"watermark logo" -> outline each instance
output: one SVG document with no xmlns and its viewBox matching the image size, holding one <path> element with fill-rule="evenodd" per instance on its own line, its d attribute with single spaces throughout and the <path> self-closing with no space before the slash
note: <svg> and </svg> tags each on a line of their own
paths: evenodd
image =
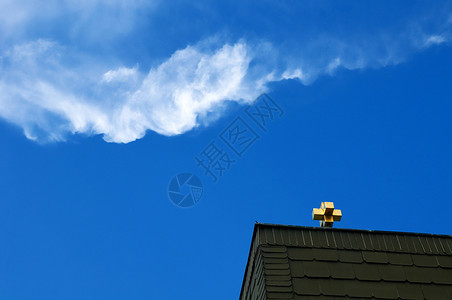
<svg viewBox="0 0 452 300">
<path fill-rule="evenodd" d="M 250 105 L 246 106 L 233 121 L 220 132 L 217 137 L 202 149 L 194 158 L 196 162 L 196 167 L 200 168 L 205 176 L 210 177 L 214 184 L 234 165 L 243 157 L 244 153 L 254 145 L 261 137 L 267 133 L 273 122 L 282 117 L 284 113 L 283 109 L 267 94 L 262 94 Z M 168 193 L 171 200 L 176 206 L 183 207 L 190 207 L 196 204 L 201 198 L 203 191 L 203 186 L 200 179 L 191 173 L 183 173 L 174 177 L 169 184 Z"/>
<path fill-rule="evenodd" d="M 222 149 L 217 146 L 213 140 L 210 144 L 209 144 L 200 152 L 199 157 L 195 155 L 195 159 L 197 162 L 197 166 L 204 168 L 204 174 L 211 176 L 214 182 L 218 181 L 218 178 L 222 176 L 224 171 L 228 170 L 230 168 L 231 164 L 235 162 L 235 160 L 231 159 L 228 153 Z"/>
<path fill-rule="evenodd" d="M 234 121 L 227 126 L 219 136 L 222 141 L 236 154 L 241 157 L 244 152 L 251 146 L 252 146 L 257 139 L 259 139 L 259 135 L 240 117 L 237 117 Z"/>
<path fill-rule="evenodd" d="M 262 94 L 250 105 L 246 106 L 236 118 L 218 134 L 218 139 L 212 140 L 195 158 L 196 166 L 203 169 L 204 175 L 210 177 L 215 184 L 231 166 L 241 159 L 244 153 L 253 146 L 255 142 L 268 132 L 269 126 L 275 121 L 283 116 L 284 112 L 282 108 L 271 98 L 266 94 Z"/>
<path fill-rule="evenodd" d="M 263 94 L 257 98 L 253 105 L 247 106 L 245 110 L 248 116 L 265 132 L 267 132 L 268 126 L 270 123 L 279 118 L 285 113 L 280 106 L 271 98 L 267 94 Z"/>
<path fill-rule="evenodd" d="M 179 207 L 186 208 L 191 207 L 198 203 L 202 196 L 203 192 L 203 186 L 201 181 L 196 175 L 189 173 L 181 173 L 172 178 L 169 184 L 168 189 L 168 195 L 170 199 L 175 205 Z"/>
</svg>

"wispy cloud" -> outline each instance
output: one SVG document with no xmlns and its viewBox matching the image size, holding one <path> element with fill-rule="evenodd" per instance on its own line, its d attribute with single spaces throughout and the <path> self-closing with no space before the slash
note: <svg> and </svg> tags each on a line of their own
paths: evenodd
<svg viewBox="0 0 452 300">
<path fill-rule="evenodd" d="M 242 43 L 237 43 L 233 45 L 225 45 L 211 53 L 202 52 L 195 47 L 190 46 L 182 50 L 177 51 L 167 60 L 149 72 L 138 89 L 130 95 L 122 107 L 118 109 L 113 117 L 115 128 L 106 134 L 106 140 L 116 142 L 128 142 L 142 137 L 147 129 L 166 135 L 173 135 L 180 134 L 197 126 L 201 117 L 223 101 L 228 100 L 252 99 L 259 88 L 245 78 L 250 60 L 248 56 L 246 46 Z"/>
<path fill-rule="evenodd" d="M 433 35 L 429 37 L 425 40 L 426 46 L 429 46 L 433 44 L 441 44 L 447 41 L 447 40 L 444 36 L 440 35 Z"/>
<path fill-rule="evenodd" d="M 220 115 L 222 105 L 227 101 L 249 102 L 266 89 L 267 82 L 291 79 L 298 79 L 304 84 L 311 84 L 318 76 L 332 75 L 340 68 L 350 69 L 377 68 L 402 62 L 414 53 L 428 47 L 450 43 L 450 22 L 436 31 L 395 32 L 372 36 L 362 35 L 358 38 L 342 38 L 326 34 L 307 40 L 297 47 L 286 48 L 263 38 L 257 42 L 243 39 L 232 43 L 219 43 L 219 39 L 209 39 L 188 46 L 175 52 L 146 70 L 136 61 L 130 65 L 122 65 L 107 59 L 102 59 L 60 43 L 54 39 L 40 39 L 11 46 L 0 53 L 0 117 L 23 128 L 26 137 L 38 142 L 63 141 L 71 134 L 101 134 L 108 142 L 127 143 L 143 137 L 148 129 L 164 135 L 181 134 L 205 123 L 206 116 Z M 79 17 L 72 27 L 72 31 L 84 26 L 100 7 L 114 11 L 128 5 L 125 1 L 87 1 L 77 6 L 74 1 L 67 0 L 62 2 Z M 25 9 L 14 18 L 4 18 L 0 23 L 12 25 L 24 24 L 37 17 L 33 12 Z M 12 1 L 5 1 L 2 5 L 13 10 L 18 9 Z M 121 31 L 114 29 L 115 34 Z"/>
<path fill-rule="evenodd" d="M 66 69 L 61 64 L 62 51 L 57 44 L 42 40 L 14 47 L 3 55 L 3 66 L 0 79 L 0 116 L 23 127 L 27 137 L 34 140 L 48 141 L 53 140 L 57 141 L 64 140 L 67 133 L 103 134 L 106 141 L 114 142 L 129 142 L 142 137 L 148 129 L 162 134 L 169 135 L 180 134 L 198 125 L 201 117 L 226 100 L 253 99 L 262 88 L 245 78 L 250 60 L 245 44 L 225 45 L 211 52 L 203 52 L 196 47 L 191 46 L 175 52 L 171 57 L 157 67 L 150 70 L 146 76 L 139 75 L 137 67 L 130 68 L 122 67 L 99 74 L 98 82 L 83 80 L 94 76 L 88 71 L 82 73 Z M 138 85 L 137 81 L 138 77 L 144 77 Z M 79 93 L 82 88 L 86 93 Z"/>
<path fill-rule="evenodd" d="M 138 69 L 137 67 L 129 68 L 125 67 L 121 67 L 115 70 L 110 70 L 104 73 L 102 77 L 102 81 L 107 83 L 116 82 L 126 82 L 132 80 L 134 81 L 137 80 L 138 73 Z"/>
</svg>

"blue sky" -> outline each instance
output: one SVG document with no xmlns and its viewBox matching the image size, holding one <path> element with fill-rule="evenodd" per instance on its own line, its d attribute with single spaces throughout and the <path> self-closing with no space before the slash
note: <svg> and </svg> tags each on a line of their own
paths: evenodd
<svg viewBox="0 0 452 300">
<path fill-rule="evenodd" d="M 0 1 L 0 243 L 0 295 L 2 299 L 233 299 L 238 297 L 248 254 L 254 221 L 318 227 L 318 221 L 311 221 L 311 211 L 323 201 L 333 201 L 345 217 L 336 227 L 450 234 L 450 222 L 443 212 L 452 210 L 452 159 L 450 86 L 452 65 L 452 7 L 448 1 L 351 2 L 315 1 L 206 2 L 196 1 L 48 1 Z M 194 173 L 205 187 L 200 202 L 188 209 L 179 208 L 169 201 L 167 190 L 171 177 L 184 172 Z M 220 135 L 240 116 L 260 137 L 239 157 L 222 142 Z M 214 182 L 195 161 L 212 140 L 236 161 Z M 285 111 L 269 123 L 266 132 L 254 124 L 244 110 L 264 91 Z"/>
</svg>

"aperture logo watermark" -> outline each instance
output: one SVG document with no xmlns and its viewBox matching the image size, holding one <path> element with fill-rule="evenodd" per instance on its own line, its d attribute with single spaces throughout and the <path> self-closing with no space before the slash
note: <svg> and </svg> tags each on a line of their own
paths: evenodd
<svg viewBox="0 0 452 300">
<path fill-rule="evenodd" d="M 266 94 L 262 94 L 250 105 L 246 106 L 232 122 L 219 133 L 218 138 L 214 139 L 203 148 L 194 158 L 196 163 L 196 167 L 201 169 L 204 176 L 210 178 L 214 184 L 232 167 L 243 157 L 244 153 L 250 149 L 268 130 L 272 123 L 283 116 L 284 111 L 271 97 Z M 176 205 L 180 207 L 190 207 L 198 203 L 203 193 L 203 186 L 201 180 L 191 173 L 181 173 L 173 178 L 170 182 L 168 189 L 168 194 L 171 201 Z M 184 191 L 185 184 L 189 188 Z"/>
<path fill-rule="evenodd" d="M 203 191 L 203 186 L 201 181 L 196 175 L 189 173 L 182 173 L 172 178 L 168 186 L 168 194 L 170 199 L 176 206 L 185 208 L 194 206 L 201 199 Z"/>
</svg>

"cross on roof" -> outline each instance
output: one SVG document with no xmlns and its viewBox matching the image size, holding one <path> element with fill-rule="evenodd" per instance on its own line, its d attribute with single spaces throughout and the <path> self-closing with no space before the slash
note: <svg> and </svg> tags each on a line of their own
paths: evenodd
<svg viewBox="0 0 452 300">
<path fill-rule="evenodd" d="M 320 222 L 321 227 L 332 227 L 334 221 L 340 221 L 342 216 L 341 210 L 335 209 L 334 207 L 334 203 L 332 202 L 322 202 L 320 208 L 314 208 L 312 212 L 313 221 L 314 220 L 319 220 Z"/>
</svg>

